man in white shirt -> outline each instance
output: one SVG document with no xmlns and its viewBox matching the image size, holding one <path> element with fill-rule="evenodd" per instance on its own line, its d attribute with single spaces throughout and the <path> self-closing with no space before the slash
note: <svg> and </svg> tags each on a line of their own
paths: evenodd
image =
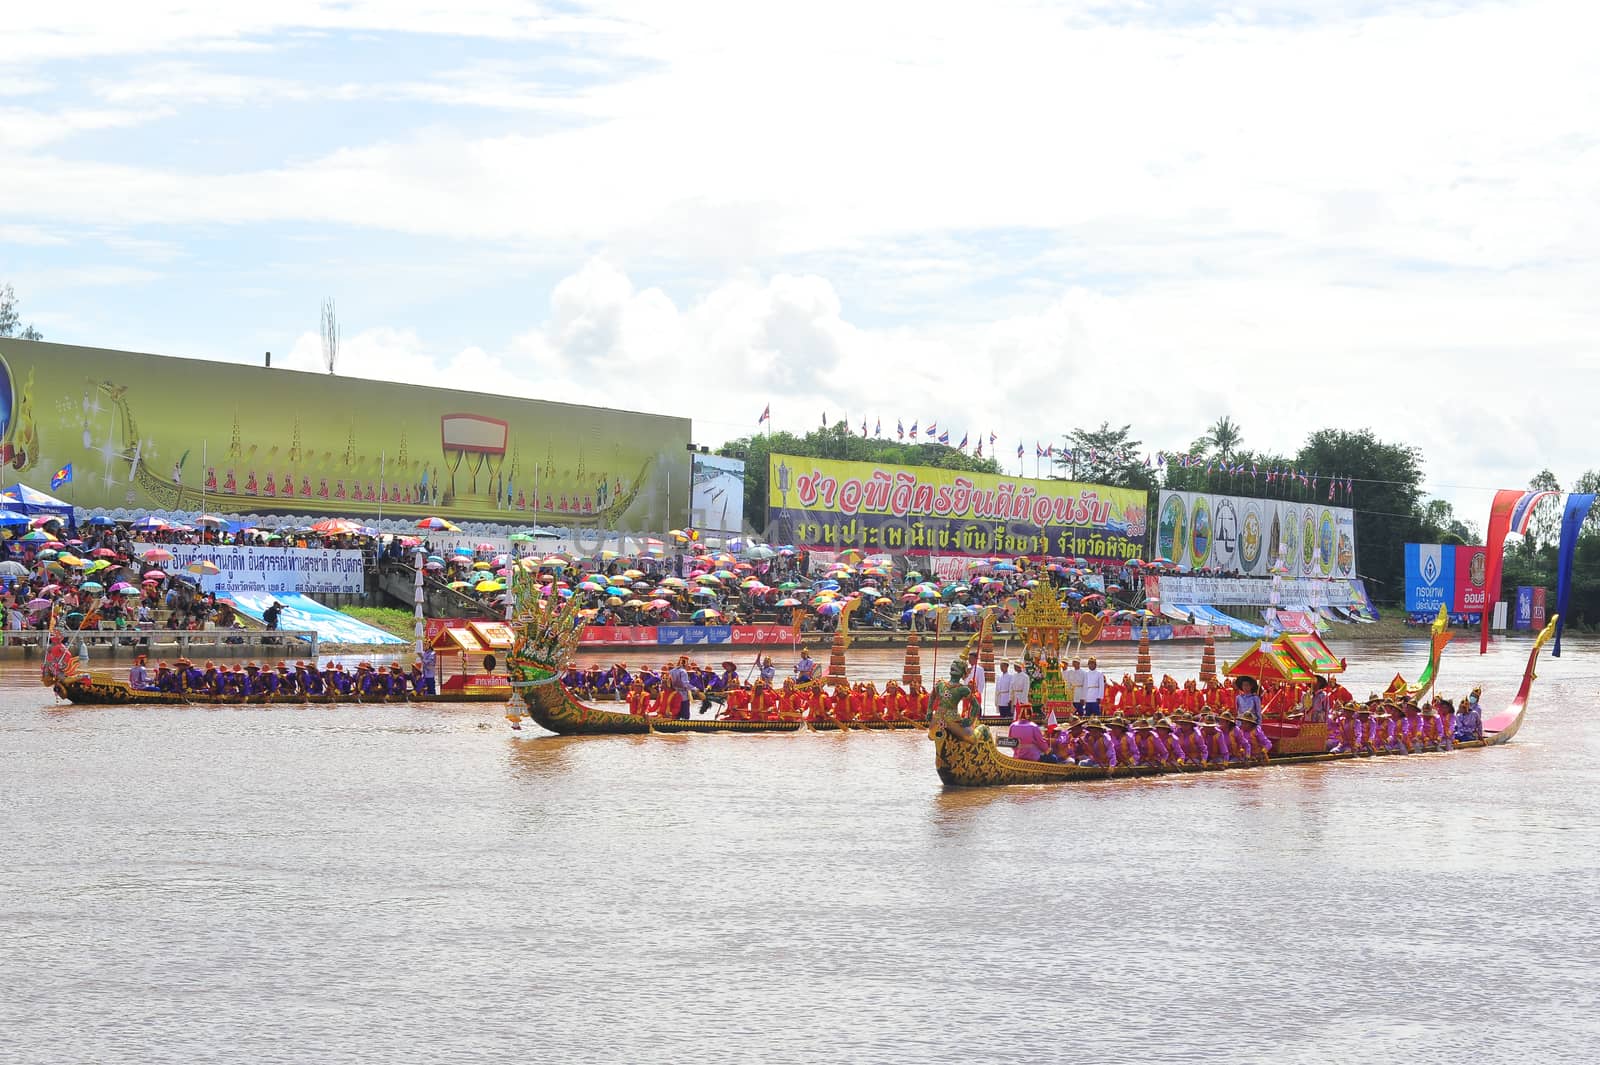
<svg viewBox="0 0 1600 1065">
<path fill-rule="evenodd" d="M 1073 703 L 1075 710 L 1081 715 L 1084 709 L 1083 697 L 1082 693 L 1085 681 L 1085 674 L 1081 666 L 1081 660 L 1075 658 L 1071 663 L 1071 668 L 1065 671 L 1063 677 L 1067 690 L 1068 700 Z"/>
<path fill-rule="evenodd" d="M 1084 681 L 1080 696 L 1084 715 L 1099 715 L 1101 711 L 1101 703 L 1105 695 L 1106 680 L 1104 674 L 1097 669 L 1097 658 L 1091 657 L 1088 661 L 1088 669 L 1084 671 Z"/>
<path fill-rule="evenodd" d="M 986 674 L 978 659 L 974 656 L 964 682 L 972 690 L 971 701 L 981 714 L 984 703 L 986 682 Z"/>
<path fill-rule="evenodd" d="M 1009 662 L 1002 660 L 999 664 L 999 673 L 996 679 L 996 705 L 999 716 L 1006 721 L 1011 721 L 1013 713 L 1012 675 L 1009 670 Z"/>
<path fill-rule="evenodd" d="M 1012 663 L 1011 684 L 1011 702 L 1013 715 L 1018 707 L 1031 705 L 1031 679 L 1020 662 Z"/>
</svg>

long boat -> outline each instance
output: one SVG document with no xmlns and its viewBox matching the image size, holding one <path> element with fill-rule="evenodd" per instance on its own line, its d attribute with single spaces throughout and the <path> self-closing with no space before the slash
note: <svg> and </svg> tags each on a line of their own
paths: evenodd
<svg viewBox="0 0 1600 1065">
<path fill-rule="evenodd" d="M 87 671 L 55 679 L 51 685 L 57 696 L 77 705 L 119 706 L 166 705 L 253 705 L 464 703 L 505 702 L 508 697 L 505 685 L 432 694 L 369 695 L 333 693 L 314 695 L 291 694 L 217 695 L 206 692 L 170 692 L 133 688 L 124 681 L 102 673 Z"/>
<path fill-rule="evenodd" d="M 941 719 L 929 730 L 935 746 L 935 767 L 944 784 L 959 787 L 986 787 L 1031 784 L 1054 784 L 1263 767 L 1263 763 L 1241 762 L 1172 768 L 1154 765 L 1120 765 L 1111 769 L 1026 761 L 1001 752 L 989 727 L 971 719 Z M 1431 752 L 1440 755 L 1506 744 L 1518 733 L 1527 711 L 1538 656 L 1554 632 L 1554 618 L 1534 641 L 1517 694 L 1506 710 L 1483 719 L 1483 739 L 1457 743 L 1449 750 Z M 1386 753 L 1326 752 L 1326 724 L 1303 726 L 1296 735 L 1275 741 L 1275 751 L 1264 767 L 1306 764 L 1390 756 Z"/>
</svg>

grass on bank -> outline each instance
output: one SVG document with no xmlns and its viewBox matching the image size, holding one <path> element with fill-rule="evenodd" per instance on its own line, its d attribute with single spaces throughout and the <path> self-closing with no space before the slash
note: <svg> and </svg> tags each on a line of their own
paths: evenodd
<svg viewBox="0 0 1600 1065">
<path fill-rule="evenodd" d="M 414 615 L 412 611 L 398 608 L 380 607 L 345 606 L 339 608 L 339 612 L 371 626 L 408 641 L 412 639 L 414 631 Z"/>
</svg>

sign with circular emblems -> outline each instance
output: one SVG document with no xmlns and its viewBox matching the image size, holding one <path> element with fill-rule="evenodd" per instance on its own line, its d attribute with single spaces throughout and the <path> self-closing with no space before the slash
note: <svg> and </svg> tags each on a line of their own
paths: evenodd
<svg viewBox="0 0 1600 1065">
<path fill-rule="evenodd" d="M 1162 502 L 1157 529 L 1157 556 L 1180 563 L 1187 549 L 1188 533 L 1187 508 L 1183 497 L 1175 493 L 1170 495 Z"/>
<path fill-rule="evenodd" d="M 1253 500 L 1243 502 L 1243 514 L 1240 524 L 1238 544 L 1239 569 L 1248 574 L 1256 574 L 1262 557 L 1265 540 L 1260 504 Z"/>
<path fill-rule="evenodd" d="M 1234 501 L 1228 497 L 1221 497 L 1216 500 L 1212 522 L 1213 548 L 1213 565 L 1226 570 L 1234 568 L 1239 544 L 1239 520 Z"/>
<path fill-rule="evenodd" d="M 1191 565 L 1198 570 L 1208 565 L 1213 542 L 1212 515 L 1209 498 L 1203 495 L 1195 495 L 1191 507 L 1190 535 Z"/>
</svg>

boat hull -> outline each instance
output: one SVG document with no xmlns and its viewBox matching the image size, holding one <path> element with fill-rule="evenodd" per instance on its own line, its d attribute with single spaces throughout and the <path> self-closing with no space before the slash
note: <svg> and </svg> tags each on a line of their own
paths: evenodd
<svg viewBox="0 0 1600 1065">
<path fill-rule="evenodd" d="M 528 716 L 541 727 L 561 735 L 636 735 L 652 733 L 679 734 L 727 733 L 776 733 L 797 732 L 805 726 L 805 721 L 796 718 L 759 721 L 661 718 L 608 710 L 578 700 L 553 675 L 514 681 L 513 686 L 523 699 Z"/>
<path fill-rule="evenodd" d="M 1072 783 L 1306 764 L 1377 757 L 1416 757 L 1422 755 L 1333 753 L 1275 754 L 1268 762 L 1229 762 L 1171 768 L 1154 765 L 1121 765 L 1111 769 L 1026 761 L 1001 753 L 987 727 L 981 727 L 969 738 L 960 738 L 942 724 L 935 728 L 933 737 L 936 749 L 936 768 L 942 783 L 959 787 L 989 787 L 1013 785 Z M 1456 744 L 1450 751 L 1428 752 L 1441 754 L 1492 745 L 1492 738 Z"/>
<path fill-rule="evenodd" d="M 101 674 L 85 673 L 57 680 L 53 687 L 58 696 L 76 705 L 91 706 L 288 705 L 339 704 L 473 703 L 504 702 L 507 697 L 504 690 L 480 692 L 462 692 L 425 695 L 410 693 L 399 695 L 324 694 L 320 695 L 285 694 L 244 696 L 234 695 L 216 695 L 204 692 L 171 693 L 134 689 L 122 681 Z"/>
</svg>

